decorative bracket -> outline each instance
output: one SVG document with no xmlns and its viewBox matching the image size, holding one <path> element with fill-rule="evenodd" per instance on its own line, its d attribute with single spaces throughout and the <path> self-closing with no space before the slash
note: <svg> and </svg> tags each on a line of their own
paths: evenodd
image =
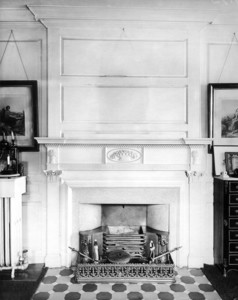
<svg viewBox="0 0 238 300">
<path fill-rule="evenodd" d="M 57 178 L 58 176 L 62 174 L 62 170 L 44 170 L 44 172 L 47 177 L 48 178 L 52 181 L 53 178 Z"/>
<path fill-rule="evenodd" d="M 190 185 L 191 181 L 193 181 L 194 178 L 198 178 L 204 176 L 204 172 L 192 171 L 187 171 L 186 169 L 185 173 L 188 178 L 189 182 Z"/>
</svg>

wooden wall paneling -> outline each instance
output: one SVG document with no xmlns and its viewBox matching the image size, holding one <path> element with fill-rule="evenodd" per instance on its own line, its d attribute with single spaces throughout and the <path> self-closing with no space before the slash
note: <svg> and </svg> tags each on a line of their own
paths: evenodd
<svg viewBox="0 0 238 300">
<path fill-rule="evenodd" d="M 64 29 L 59 31 L 54 28 L 49 28 L 49 79 L 51 83 L 49 94 L 49 123 L 49 132 L 50 136 L 75 137 L 79 134 L 115 133 L 124 134 L 158 132 L 164 135 L 165 129 L 167 137 L 179 137 L 182 132 L 182 137 L 186 137 L 188 108 L 186 84 L 187 80 L 187 43 L 185 31 L 169 32 L 168 37 L 161 33 L 161 36 L 153 30 L 149 30 L 150 36 L 145 39 L 145 32 L 129 27 L 129 34 L 117 28 L 111 30 L 86 28 L 87 38 L 85 38 L 85 31 Z M 152 56 L 147 52 L 152 45 Z M 155 66 L 151 73 L 150 68 L 154 61 Z M 133 36 L 128 39 L 132 29 Z M 105 31 L 108 34 L 106 40 L 104 36 Z M 164 58 L 165 52 L 169 53 L 164 60 Z M 135 60 L 131 59 L 139 53 Z M 60 67 L 56 64 L 61 61 Z M 61 99 L 59 104 L 56 99 Z M 114 67 L 112 61 L 116 61 Z M 148 57 L 152 57 L 148 62 Z"/>
<path fill-rule="evenodd" d="M 185 124 L 187 120 L 187 115 L 186 108 L 187 104 L 186 93 L 186 88 L 168 88 L 146 87 L 101 86 L 87 87 L 76 87 L 64 87 L 62 91 L 63 100 L 62 107 L 62 123 L 81 124 L 82 127 L 84 124 L 93 123 L 97 124 L 104 123 L 110 124 L 117 123 L 121 124 L 130 123 L 130 131 L 133 131 L 133 124 L 148 123 L 146 124 L 160 123 Z"/>
<path fill-rule="evenodd" d="M 123 38 L 123 30 L 121 39 L 87 39 L 62 39 L 62 75 L 67 76 L 111 76 L 160 77 L 186 77 L 186 41 L 182 40 L 181 41 L 145 40 L 128 39 L 126 35 Z"/>
</svg>

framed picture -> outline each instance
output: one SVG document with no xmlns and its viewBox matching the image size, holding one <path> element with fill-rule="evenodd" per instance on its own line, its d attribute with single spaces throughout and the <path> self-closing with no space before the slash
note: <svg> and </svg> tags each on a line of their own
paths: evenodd
<svg viewBox="0 0 238 300">
<path fill-rule="evenodd" d="M 209 113 L 209 137 L 214 139 L 213 140 L 214 145 L 227 145 L 225 146 L 234 145 L 238 145 L 238 83 L 227 83 L 223 84 L 209 84 L 208 87 Z"/>
<path fill-rule="evenodd" d="M 227 174 L 232 177 L 238 177 L 238 152 L 225 152 L 225 161 Z"/>
<path fill-rule="evenodd" d="M 0 81 L 0 135 L 5 136 L 6 139 L 10 141 L 14 139 L 16 145 L 20 151 L 38 151 L 38 146 L 37 142 L 34 137 L 38 136 L 38 132 L 37 87 L 37 81 L 31 81 L 28 80 L 24 81 Z"/>
</svg>

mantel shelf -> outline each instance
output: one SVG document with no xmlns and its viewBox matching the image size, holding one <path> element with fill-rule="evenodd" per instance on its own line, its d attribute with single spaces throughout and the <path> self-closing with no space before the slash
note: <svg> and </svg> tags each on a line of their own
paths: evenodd
<svg viewBox="0 0 238 300">
<path fill-rule="evenodd" d="M 81 138 L 83 139 L 75 138 L 68 138 L 46 137 L 36 137 L 37 142 L 42 145 L 83 145 L 87 144 L 92 145 L 103 145 L 101 144 L 110 145 L 126 144 L 131 145 L 212 145 L 212 138 L 192 138 L 170 139 L 158 139 L 150 137 L 130 138 L 117 138 L 107 137 Z"/>
</svg>

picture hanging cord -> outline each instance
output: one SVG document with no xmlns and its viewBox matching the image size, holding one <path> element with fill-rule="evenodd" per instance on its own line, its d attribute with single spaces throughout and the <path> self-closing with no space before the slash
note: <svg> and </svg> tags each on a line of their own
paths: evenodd
<svg viewBox="0 0 238 300">
<path fill-rule="evenodd" d="M 218 82 L 219 83 L 224 69 L 228 58 L 230 53 L 230 51 L 232 47 L 234 41 L 236 38 L 236 42 L 238 42 L 238 40 L 236 36 L 236 33 L 234 32 L 229 48 L 224 62 L 221 72 L 219 77 Z"/>
<path fill-rule="evenodd" d="M 3 53 L 0 61 L 0 67 L 2 62 L 7 49 L 7 47 L 10 41 L 12 35 L 13 39 L 13 40 L 16 46 L 19 57 L 24 71 L 25 75 L 27 79 L 28 80 L 29 80 L 28 77 L 23 61 L 21 56 L 20 51 L 17 44 L 13 31 L 12 29 L 11 31 L 8 39 Z"/>
<path fill-rule="evenodd" d="M 133 55 L 134 60 L 135 59 L 136 51 L 133 45 L 133 40 L 130 39 L 132 38 L 129 38 L 126 32 L 126 31 L 125 27 L 124 27 L 120 29 L 120 35 L 118 39 L 115 39 L 114 44 L 115 45 L 112 45 L 111 53 L 115 53 L 120 42 L 123 41 L 128 41 L 129 43 L 129 48 L 131 51 Z M 117 76 L 127 76 L 125 75 L 118 75 L 117 73 Z"/>
</svg>

